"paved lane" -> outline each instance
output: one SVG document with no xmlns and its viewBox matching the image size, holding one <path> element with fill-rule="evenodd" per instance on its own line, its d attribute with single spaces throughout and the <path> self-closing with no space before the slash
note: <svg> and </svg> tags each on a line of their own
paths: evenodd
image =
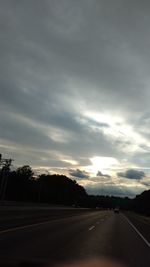
<svg viewBox="0 0 150 267">
<path fill-rule="evenodd" d="M 103 256 L 110 257 L 117 259 L 127 264 L 132 267 L 150 267 L 150 249 L 146 244 L 131 226 L 122 214 L 115 214 L 110 211 L 98 211 L 85 213 L 75 216 L 35 225 L 6 232 L 1 232 L 0 237 L 0 257 L 1 263 L 8 262 L 24 262 L 22 261 L 44 262 L 52 266 L 53 263 L 64 262 L 80 259 L 84 259 Z"/>
</svg>

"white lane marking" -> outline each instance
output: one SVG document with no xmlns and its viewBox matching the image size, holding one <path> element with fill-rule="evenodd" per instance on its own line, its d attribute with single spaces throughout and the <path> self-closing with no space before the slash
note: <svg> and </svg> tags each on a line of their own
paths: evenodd
<svg viewBox="0 0 150 267">
<path fill-rule="evenodd" d="M 93 230 L 95 227 L 96 226 L 91 226 L 89 229 L 89 231 Z"/>
<path fill-rule="evenodd" d="M 25 225 L 21 226 L 18 226 L 10 228 L 4 230 L 0 230 L 0 235 L 3 234 L 10 232 L 16 231 L 18 230 L 22 230 L 36 226 L 40 226 L 41 225 L 55 223 L 56 221 L 56 223 L 61 221 L 65 221 L 67 219 L 71 219 L 74 217 L 66 217 L 68 218 L 63 218 L 57 219 L 47 220 L 42 222 L 30 224 Z M 84 217 L 85 215 L 86 214 L 82 215 Z M 76 218 L 79 216 L 75 216 Z"/>
<path fill-rule="evenodd" d="M 22 226 L 15 227 L 4 230 L 2 230 L 0 231 L 0 235 L 5 233 L 12 232 L 16 230 L 20 230 L 29 228 L 35 226 L 40 226 L 41 225 L 50 223 L 50 221 L 44 221 L 46 222 L 35 223 Z"/>
<path fill-rule="evenodd" d="M 66 219 L 67 218 L 62 218 L 60 219 L 48 220 L 41 222 L 30 224 L 25 225 L 21 226 L 14 227 L 3 230 L 0 230 L 0 235 L 3 234 L 10 232 L 16 231 L 18 230 L 22 230 L 36 226 L 40 226 L 41 225 L 55 223 L 56 221 L 56 224 L 59 220 L 59 222 L 61 221 L 65 221 Z M 70 218 L 72 217 L 67 217 Z"/>
<path fill-rule="evenodd" d="M 122 215 L 127 221 L 136 232 L 143 240 L 147 245 L 150 249 L 150 244 L 146 239 L 139 231 L 131 222 L 126 216 L 122 214 Z"/>
</svg>

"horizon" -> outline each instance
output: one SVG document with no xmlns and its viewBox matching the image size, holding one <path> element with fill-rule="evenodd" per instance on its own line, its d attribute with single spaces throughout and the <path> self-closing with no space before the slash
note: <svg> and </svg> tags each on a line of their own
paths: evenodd
<svg viewBox="0 0 150 267">
<path fill-rule="evenodd" d="M 132 190 L 131 187 L 129 191 L 128 192 L 125 187 L 124 190 L 121 186 L 114 183 L 113 184 L 107 184 L 107 180 L 106 182 L 105 179 L 108 178 L 112 179 L 112 177 L 108 175 L 102 174 L 99 170 L 95 177 L 89 177 L 87 172 L 83 172 L 80 170 L 73 171 L 73 173 L 70 172 L 70 175 L 66 174 L 69 172 L 65 172 L 63 167 L 62 172 L 53 171 L 48 168 L 46 171 L 45 168 L 41 169 L 32 168 L 32 166 L 31 165 L 27 165 L 17 166 L 11 163 L 15 160 L 10 158 L 7 159 L 3 157 L 1 153 L 0 154 L 0 165 L 2 169 L 4 165 L 5 167 L 5 162 L 10 162 L 9 169 L 10 173 L 24 167 L 29 167 L 33 172 L 33 177 L 36 178 L 40 178 L 41 175 L 47 175 L 51 176 L 56 175 L 64 176 L 72 180 L 73 181 L 75 181 L 84 188 L 88 195 L 93 195 L 97 196 L 97 195 L 101 196 L 118 197 L 124 198 L 127 197 L 131 199 L 135 198 L 138 195 L 142 193 L 148 189 L 143 188 L 143 190 L 136 188 L 138 190 Z M 101 180 L 101 184 L 98 188 L 96 187 L 92 188 L 94 185 L 94 183 L 88 186 L 88 182 L 84 183 L 85 179 L 84 178 L 88 179 L 88 181 L 96 182 L 100 179 L 96 177 L 101 177 L 102 175 L 103 179 L 104 177 L 103 184 Z M 82 182 L 82 179 L 84 179 L 84 182 Z"/>
</svg>

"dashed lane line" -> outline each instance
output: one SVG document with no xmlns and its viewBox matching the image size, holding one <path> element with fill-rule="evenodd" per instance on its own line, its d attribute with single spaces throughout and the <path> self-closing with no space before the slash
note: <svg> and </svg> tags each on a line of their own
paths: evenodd
<svg viewBox="0 0 150 267">
<path fill-rule="evenodd" d="M 93 230 L 95 227 L 96 226 L 91 226 L 89 229 L 89 231 Z"/>
</svg>

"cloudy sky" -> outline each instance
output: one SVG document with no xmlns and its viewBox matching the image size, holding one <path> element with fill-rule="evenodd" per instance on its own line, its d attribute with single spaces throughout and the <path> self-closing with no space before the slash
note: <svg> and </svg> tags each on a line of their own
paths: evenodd
<svg viewBox="0 0 150 267">
<path fill-rule="evenodd" d="M 0 151 L 4 157 L 12 157 L 16 166 L 29 164 L 37 171 L 63 173 L 83 184 L 89 193 L 102 193 L 132 196 L 150 187 L 150 82 L 150 5 L 149 0 L 31 0 L 0 0 L 0 7 Z"/>
</svg>

